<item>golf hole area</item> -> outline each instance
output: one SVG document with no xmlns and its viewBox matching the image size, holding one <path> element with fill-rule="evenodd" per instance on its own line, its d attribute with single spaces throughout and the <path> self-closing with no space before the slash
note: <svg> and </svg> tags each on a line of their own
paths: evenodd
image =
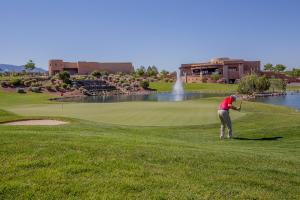
<svg viewBox="0 0 300 200">
<path fill-rule="evenodd" d="M 45 126 L 49 126 L 64 125 L 69 123 L 65 121 L 54 120 L 48 119 L 40 119 L 34 120 L 34 119 L 32 120 L 21 120 L 8 122 L 1 124 L 4 125 L 21 126 L 37 126 L 41 125 Z"/>
</svg>

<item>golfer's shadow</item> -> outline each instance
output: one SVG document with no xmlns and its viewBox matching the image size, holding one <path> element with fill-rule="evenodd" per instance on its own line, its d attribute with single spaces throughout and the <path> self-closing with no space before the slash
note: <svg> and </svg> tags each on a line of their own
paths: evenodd
<svg viewBox="0 0 300 200">
<path fill-rule="evenodd" d="M 240 140 L 253 140 L 264 141 L 277 140 L 282 138 L 284 137 L 271 137 L 265 138 L 267 137 L 259 138 L 249 138 L 237 137 L 233 137 L 233 139 Z"/>
</svg>

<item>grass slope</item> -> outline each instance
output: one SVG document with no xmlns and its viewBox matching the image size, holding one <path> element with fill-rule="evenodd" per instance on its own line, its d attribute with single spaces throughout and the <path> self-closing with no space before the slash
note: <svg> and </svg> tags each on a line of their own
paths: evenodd
<svg viewBox="0 0 300 200">
<path fill-rule="evenodd" d="M 286 108 L 246 102 L 244 106 L 244 116 L 234 120 L 233 124 L 235 140 L 218 141 L 219 124 L 214 122 L 190 126 L 156 127 L 144 127 L 111 125 L 87 121 L 75 121 L 68 125 L 49 127 L 45 126 L 27 127 L 0 126 L 0 199 L 299 199 L 300 167 L 300 114 Z M 9 112 L 0 111 L 1 117 L 20 118 Z M 15 104 L 13 100 L 10 105 L 2 103 L 2 109 L 11 109 Z M 214 105 L 218 99 L 202 100 L 208 104 Z M 190 103 L 192 107 L 201 102 L 188 101 L 186 107 Z M 34 100 L 36 105 L 39 101 L 43 105 L 44 101 Z M 178 107 L 182 104 L 173 104 Z"/>
<path fill-rule="evenodd" d="M 236 84 L 226 84 L 208 83 L 186 83 L 188 84 L 184 84 L 184 89 L 187 91 L 192 91 L 211 92 L 232 92 L 236 92 L 237 86 Z M 159 91 L 159 92 L 170 91 L 172 90 L 172 87 L 174 83 L 158 82 L 151 82 L 150 84 L 150 88 Z"/>
</svg>

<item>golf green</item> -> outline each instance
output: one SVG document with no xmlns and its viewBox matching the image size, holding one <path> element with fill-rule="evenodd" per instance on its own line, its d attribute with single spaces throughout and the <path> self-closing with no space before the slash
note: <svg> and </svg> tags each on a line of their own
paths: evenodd
<svg viewBox="0 0 300 200">
<path fill-rule="evenodd" d="M 173 102 L 134 102 L 112 103 L 75 103 L 55 104 L 31 105 L 15 106 L 8 109 L 10 111 L 25 116 L 51 116 L 68 117 L 109 124 L 127 125 L 136 126 L 179 126 L 198 125 L 209 124 L 218 122 L 217 112 L 218 102 L 203 99 L 195 101 Z M 232 111 L 232 120 L 236 119 L 245 115 L 244 113 Z"/>
</svg>

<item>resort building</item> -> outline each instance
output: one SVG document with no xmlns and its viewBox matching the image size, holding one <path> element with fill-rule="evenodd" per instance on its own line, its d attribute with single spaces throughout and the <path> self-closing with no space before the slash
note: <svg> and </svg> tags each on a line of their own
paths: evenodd
<svg viewBox="0 0 300 200">
<path fill-rule="evenodd" d="M 212 82 L 212 75 L 217 74 L 224 83 L 234 83 L 238 79 L 239 79 L 245 75 L 251 73 L 251 72 L 260 73 L 260 61 L 246 61 L 242 59 L 231 59 L 226 57 L 224 58 L 218 58 L 212 59 L 208 62 L 202 63 L 182 64 L 180 68 L 180 74 L 183 82 L 190 83 Z"/>
<path fill-rule="evenodd" d="M 132 63 L 128 62 L 120 63 L 109 63 L 89 62 L 82 61 L 74 62 L 65 62 L 62 60 L 49 60 L 48 66 L 49 74 L 52 75 L 58 73 L 62 71 L 67 71 L 72 75 L 76 74 L 83 75 L 87 75 L 94 71 L 105 71 L 109 73 L 115 73 L 119 72 L 126 73 L 130 73 L 134 71 L 134 69 Z"/>
</svg>

